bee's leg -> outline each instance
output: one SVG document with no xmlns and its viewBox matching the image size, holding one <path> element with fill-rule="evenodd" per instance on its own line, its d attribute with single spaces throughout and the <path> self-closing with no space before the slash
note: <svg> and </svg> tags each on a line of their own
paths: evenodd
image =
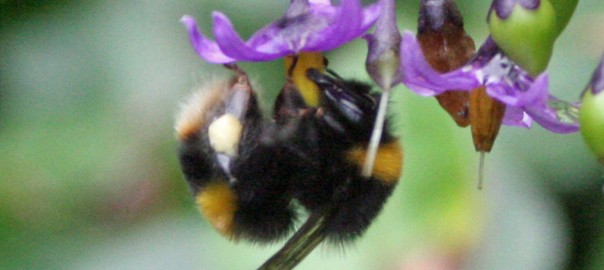
<svg viewBox="0 0 604 270">
<path fill-rule="evenodd" d="M 280 129 L 275 127 L 276 123 L 264 120 L 254 95 L 249 97 L 245 97 L 245 87 L 241 87 L 243 94 L 233 95 L 227 101 L 232 110 L 243 112 L 241 137 L 238 143 L 237 155 L 231 157 L 229 171 L 232 181 L 232 186 L 238 198 L 238 207 L 234 216 L 235 230 L 235 236 L 257 242 L 271 242 L 280 239 L 288 234 L 293 229 L 296 213 L 291 202 L 292 198 L 289 191 L 290 171 L 285 163 L 290 157 L 283 144 L 286 140 L 279 140 Z"/>
</svg>

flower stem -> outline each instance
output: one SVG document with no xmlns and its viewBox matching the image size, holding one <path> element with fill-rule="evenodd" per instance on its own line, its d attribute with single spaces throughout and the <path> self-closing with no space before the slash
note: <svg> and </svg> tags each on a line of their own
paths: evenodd
<svg viewBox="0 0 604 270">
<path fill-rule="evenodd" d="M 325 221 L 326 215 L 330 210 L 325 211 L 319 211 L 311 214 L 307 220 L 303 225 L 288 241 L 281 249 L 262 265 L 257 270 L 270 270 L 277 269 L 279 270 L 292 269 L 297 265 L 321 243 L 325 239 L 325 235 L 323 231 L 325 227 Z"/>
</svg>

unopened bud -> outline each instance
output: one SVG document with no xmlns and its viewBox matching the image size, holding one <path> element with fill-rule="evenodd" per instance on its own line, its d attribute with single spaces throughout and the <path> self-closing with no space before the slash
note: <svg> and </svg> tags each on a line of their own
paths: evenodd
<svg viewBox="0 0 604 270">
<path fill-rule="evenodd" d="M 456 6 L 454 1 L 448 0 L 421 0 L 417 37 L 426 60 L 434 70 L 444 73 L 454 70 L 461 67 L 471 59 L 475 53 L 475 48 L 474 41 L 466 33 L 463 26 L 463 18 Z M 439 103 L 450 115 L 454 119 L 458 126 L 465 127 L 470 124 L 470 120 L 468 116 L 469 96 L 469 92 L 452 89 L 441 94 L 435 96 Z"/>
<path fill-rule="evenodd" d="M 554 44 L 558 34 L 558 25 L 555 11 L 551 3 L 546 0 L 520 1 L 514 0 L 496 0 L 493 5 L 488 18 L 489 29 L 492 37 L 500 48 L 516 63 L 528 72 L 531 76 L 536 76 L 545 70 L 551 57 Z"/>
<path fill-rule="evenodd" d="M 583 94 L 581 108 L 579 112 L 580 128 L 584 140 L 588 146 L 596 155 L 604 166 L 604 54 L 600 63 L 593 75 L 590 83 L 587 87 Z"/>
</svg>

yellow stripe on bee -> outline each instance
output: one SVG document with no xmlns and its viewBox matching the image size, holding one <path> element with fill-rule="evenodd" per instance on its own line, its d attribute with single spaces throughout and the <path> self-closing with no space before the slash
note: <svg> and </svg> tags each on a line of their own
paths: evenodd
<svg viewBox="0 0 604 270">
<path fill-rule="evenodd" d="M 291 56 L 285 57 L 285 66 L 287 71 L 290 71 L 292 64 L 296 64 L 295 65 L 289 76 L 299 90 L 307 105 L 315 107 L 319 105 L 320 97 L 320 90 L 316 83 L 315 83 L 308 78 L 306 74 L 308 69 L 314 68 L 322 72 L 325 70 L 325 61 L 322 53 L 316 52 L 303 52 L 295 56 Z M 298 59 L 294 62 L 295 57 Z"/>
<path fill-rule="evenodd" d="M 374 167 L 372 172 L 372 176 L 387 184 L 391 184 L 397 182 L 401 175 L 403 163 L 403 151 L 398 141 L 395 141 L 390 143 L 379 145 Z M 362 167 L 365 161 L 367 153 L 367 145 L 354 147 L 346 154 L 347 160 L 354 163 L 360 168 Z"/>
<path fill-rule="evenodd" d="M 205 186 L 200 193 L 196 194 L 196 200 L 199 210 L 220 234 L 230 238 L 234 238 L 234 216 L 237 209 L 237 197 L 226 181 L 213 181 Z"/>
</svg>

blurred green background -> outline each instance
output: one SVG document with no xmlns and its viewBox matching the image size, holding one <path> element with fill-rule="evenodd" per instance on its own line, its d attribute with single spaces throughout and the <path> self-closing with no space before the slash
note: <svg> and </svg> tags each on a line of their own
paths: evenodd
<svg viewBox="0 0 604 270">
<path fill-rule="evenodd" d="M 255 269 L 282 244 L 265 247 L 244 243 L 235 244 L 219 236 L 197 212 L 177 164 L 173 119 L 183 98 L 209 78 L 228 75 L 221 67 L 204 63 L 191 49 L 185 29 L 177 22 L 184 13 L 197 17 L 204 32 L 211 32 L 211 10 L 224 10 L 244 37 L 283 14 L 288 1 L 211 1 L 207 0 L 167 1 L 152 0 L 144 1 L 64 1 L 2 0 L 0 6 L 0 269 Z M 503 126 L 492 153 L 487 156 L 485 190 L 476 190 L 478 155 L 474 152 L 469 129 L 457 128 L 433 98 L 417 97 L 401 86 L 396 89 L 390 110 L 395 120 L 394 125 L 405 146 L 404 177 L 383 212 L 361 240 L 345 248 L 321 246 L 297 268 L 301 269 L 604 269 L 604 219 L 603 170 L 586 149 L 579 134 L 561 135 L 549 133 L 537 126 L 529 130 Z M 581 0 L 574 17 L 558 41 L 549 70 L 552 93 L 566 100 L 576 101 L 604 49 L 604 5 L 601 0 Z M 343 76 L 369 80 L 363 68 L 366 45 L 359 39 L 328 55 L 331 67 Z M 256 81 L 266 110 L 283 84 L 281 61 L 271 63 L 242 65 Z M 457 0 L 468 31 L 479 44 L 486 36 L 485 14 L 490 1 Z M 400 28 L 415 29 L 418 1 L 398 1 Z"/>
</svg>

